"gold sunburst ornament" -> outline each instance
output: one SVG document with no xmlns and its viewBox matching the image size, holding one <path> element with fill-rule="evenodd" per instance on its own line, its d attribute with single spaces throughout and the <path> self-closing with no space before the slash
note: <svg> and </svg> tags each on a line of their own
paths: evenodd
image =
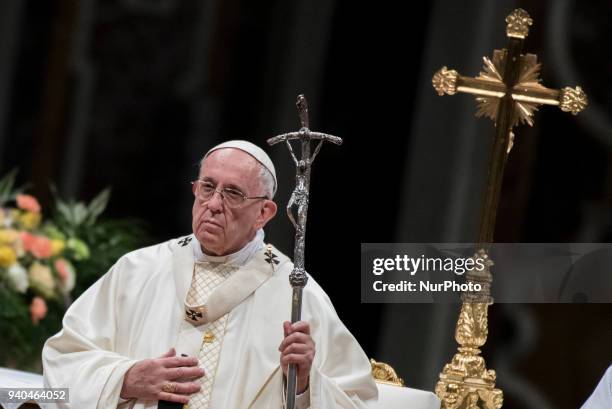
<svg viewBox="0 0 612 409">
<path fill-rule="evenodd" d="M 542 93 L 546 93 L 548 89 L 540 84 L 540 79 L 539 75 L 542 64 L 537 63 L 537 56 L 533 54 L 521 55 L 521 61 L 518 81 L 512 90 L 516 92 L 518 99 L 513 98 L 515 107 L 512 117 L 511 122 L 512 127 L 524 123 L 533 126 L 533 114 L 543 102 L 537 99 L 529 98 L 524 96 L 534 92 Z M 482 70 L 476 79 L 478 79 L 498 85 L 500 89 L 505 87 L 502 77 L 503 70 L 505 65 L 506 50 L 495 50 L 492 60 L 483 56 L 484 65 Z M 476 98 L 478 109 L 476 116 L 480 117 L 485 116 L 496 122 L 499 109 L 500 98 L 498 93 L 492 96 L 480 96 Z"/>
</svg>

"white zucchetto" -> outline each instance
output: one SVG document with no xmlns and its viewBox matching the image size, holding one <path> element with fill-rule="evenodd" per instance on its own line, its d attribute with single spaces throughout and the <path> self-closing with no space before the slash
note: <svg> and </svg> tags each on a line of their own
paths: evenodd
<svg viewBox="0 0 612 409">
<path fill-rule="evenodd" d="M 272 175 L 274 181 L 273 196 L 276 192 L 277 188 L 277 179 L 275 171 L 275 168 L 271 159 L 265 151 L 253 143 L 243 140 L 230 140 L 215 146 L 206 153 L 203 159 L 209 156 L 214 151 L 227 148 L 233 148 L 241 150 L 249 154 L 265 167 Z"/>
</svg>

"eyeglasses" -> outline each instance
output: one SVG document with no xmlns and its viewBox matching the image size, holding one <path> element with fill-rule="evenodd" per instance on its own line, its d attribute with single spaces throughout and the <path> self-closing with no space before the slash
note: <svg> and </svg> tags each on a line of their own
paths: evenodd
<svg viewBox="0 0 612 409">
<path fill-rule="evenodd" d="M 236 208 L 241 206 L 248 200 L 263 199 L 267 199 L 267 196 L 248 197 L 243 193 L 236 189 L 227 187 L 219 189 L 211 182 L 201 180 L 197 180 L 190 183 L 195 186 L 194 195 L 205 202 L 210 201 L 216 192 L 220 194 L 223 200 L 224 204 L 230 208 Z"/>
</svg>

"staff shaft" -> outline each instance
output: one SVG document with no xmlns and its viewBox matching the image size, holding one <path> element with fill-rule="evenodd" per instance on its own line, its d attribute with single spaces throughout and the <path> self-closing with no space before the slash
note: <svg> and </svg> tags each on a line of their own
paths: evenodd
<svg viewBox="0 0 612 409">
<path fill-rule="evenodd" d="M 288 369 L 287 380 L 287 409 L 293 409 L 295 406 L 295 400 L 297 392 L 297 366 L 294 364 L 290 364 Z M 301 319 L 302 297 L 303 287 L 295 286 L 297 287 L 293 287 L 292 305 L 291 318 L 293 324 Z"/>
</svg>

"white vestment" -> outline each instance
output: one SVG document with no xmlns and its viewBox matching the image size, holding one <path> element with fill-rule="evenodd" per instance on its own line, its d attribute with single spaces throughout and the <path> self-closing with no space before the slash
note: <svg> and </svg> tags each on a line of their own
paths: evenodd
<svg viewBox="0 0 612 409">
<path fill-rule="evenodd" d="M 71 305 L 64 318 L 62 331 L 47 341 L 43 350 L 44 379 L 46 387 L 69 387 L 70 404 L 57 407 L 78 409 L 115 408 L 121 403 L 120 393 L 125 372 L 139 360 L 158 357 L 176 346 L 177 354 L 198 355 L 206 325 L 194 326 L 185 320 L 185 301 L 194 269 L 194 253 L 188 241 L 196 239 L 191 235 L 132 252 L 124 256 L 99 280 Z M 224 291 L 214 291 L 210 297 L 209 313 L 214 317 L 222 315 L 228 309 L 227 321 L 213 387 L 210 409 L 283 408 L 283 379 L 278 348 L 283 338 L 282 323 L 290 318 L 292 291 L 287 278 L 293 267 L 290 259 L 269 245 L 274 254 L 273 260 L 262 248 L 224 283 Z M 309 322 L 316 350 L 308 387 L 311 408 L 366 408 L 368 401 L 377 399 L 377 390 L 371 374 L 368 360 L 358 343 L 339 319 L 328 297 L 311 276 L 303 292 L 302 320 Z M 131 400 L 118 407 L 157 408 L 158 401 Z"/>
<path fill-rule="evenodd" d="M 612 408 L 612 366 L 610 366 L 589 398 L 580 409 L 607 409 Z"/>
</svg>

